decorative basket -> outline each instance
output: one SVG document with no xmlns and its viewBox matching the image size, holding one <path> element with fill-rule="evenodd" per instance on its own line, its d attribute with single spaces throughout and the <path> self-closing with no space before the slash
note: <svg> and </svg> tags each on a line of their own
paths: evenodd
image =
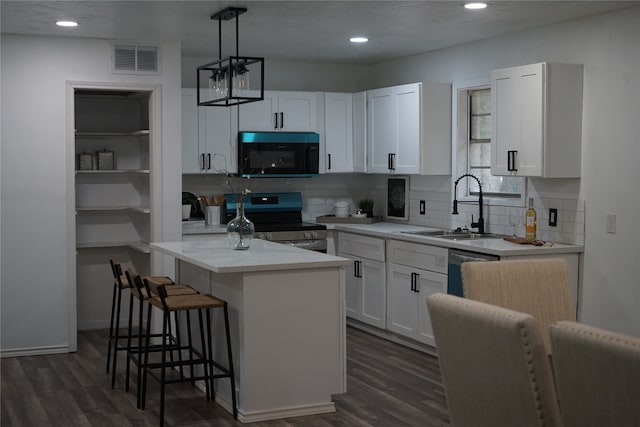
<svg viewBox="0 0 640 427">
<path fill-rule="evenodd" d="M 106 150 L 96 151 L 97 157 L 97 170 L 111 170 L 115 169 L 115 165 L 114 152 Z"/>
<path fill-rule="evenodd" d="M 78 170 L 93 170 L 93 155 L 90 153 L 82 153 L 78 154 Z"/>
</svg>

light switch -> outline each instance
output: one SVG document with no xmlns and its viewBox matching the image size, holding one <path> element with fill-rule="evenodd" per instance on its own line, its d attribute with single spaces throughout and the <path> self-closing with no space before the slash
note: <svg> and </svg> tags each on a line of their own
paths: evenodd
<svg viewBox="0 0 640 427">
<path fill-rule="evenodd" d="M 606 219 L 606 232 L 611 234 L 615 234 L 616 232 L 616 215 L 614 214 L 607 214 Z"/>
</svg>

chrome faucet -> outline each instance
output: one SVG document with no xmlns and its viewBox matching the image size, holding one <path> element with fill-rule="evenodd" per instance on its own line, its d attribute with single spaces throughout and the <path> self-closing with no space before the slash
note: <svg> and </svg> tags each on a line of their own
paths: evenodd
<svg viewBox="0 0 640 427">
<path fill-rule="evenodd" d="M 457 199 L 457 186 L 459 182 L 462 178 L 469 177 L 474 179 L 478 182 L 479 188 L 479 217 L 477 222 L 473 222 L 473 214 L 472 219 L 471 228 L 478 228 L 478 233 L 483 234 L 485 233 L 484 227 L 483 208 L 483 192 L 481 183 L 479 179 L 475 176 L 467 173 L 462 175 L 455 181 L 454 188 L 454 192 L 453 209 L 452 214 L 455 215 L 459 214 L 457 207 L 458 202 Z"/>
</svg>

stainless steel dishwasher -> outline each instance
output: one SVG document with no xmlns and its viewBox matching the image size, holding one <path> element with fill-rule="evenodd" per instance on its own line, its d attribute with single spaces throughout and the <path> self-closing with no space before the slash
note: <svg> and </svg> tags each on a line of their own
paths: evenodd
<svg viewBox="0 0 640 427">
<path fill-rule="evenodd" d="M 477 261 L 495 261 L 499 260 L 499 256 L 479 253 L 454 249 L 449 249 L 448 254 L 448 270 L 447 293 L 458 296 L 464 297 L 461 273 L 461 266 L 464 262 Z"/>
</svg>

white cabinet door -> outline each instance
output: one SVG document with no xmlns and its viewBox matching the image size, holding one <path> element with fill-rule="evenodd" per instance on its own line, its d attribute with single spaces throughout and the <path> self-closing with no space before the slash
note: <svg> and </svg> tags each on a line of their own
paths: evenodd
<svg viewBox="0 0 640 427">
<path fill-rule="evenodd" d="M 278 121 L 279 130 L 284 131 L 304 131 L 317 132 L 317 92 L 278 92 L 278 115 L 279 123 Z"/>
<path fill-rule="evenodd" d="M 417 281 L 419 292 L 416 299 L 417 301 L 416 311 L 417 309 L 418 327 L 416 334 L 415 339 L 424 343 L 435 346 L 432 324 L 426 303 L 427 297 L 435 293 L 446 293 L 447 289 L 447 275 L 424 270 L 416 270 L 418 277 Z"/>
<path fill-rule="evenodd" d="M 415 269 L 406 266 L 390 263 L 388 268 L 387 289 L 387 329 L 394 332 L 411 338 L 415 338 L 418 327 L 418 321 L 416 309 L 417 292 L 414 290 L 412 273 L 415 273 Z"/>
<path fill-rule="evenodd" d="M 339 253 L 338 256 L 350 259 L 353 261 L 346 270 L 345 274 L 346 290 L 345 288 L 346 306 L 346 313 L 348 317 L 359 319 L 360 315 L 362 312 L 362 301 L 361 294 L 362 280 L 356 273 L 356 265 L 357 260 L 352 256 L 343 253 Z"/>
<path fill-rule="evenodd" d="M 388 311 L 387 328 L 392 331 L 430 345 L 434 345 L 432 327 L 425 299 L 430 295 L 439 292 L 446 292 L 447 282 L 447 275 L 391 263 L 389 265 L 387 307 Z"/>
<path fill-rule="evenodd" d="M 391 154 L 395 153 L 396 143 L 395 97 L 391 87 L 367 91 L 367 172 L 374 173 L 390 173 L 390 168 Z"/>
<path fill-rule="evenodd" d="M 528 65 L 492 71 L 492 117 L 491 170 L 493 175 L 503 175 L 558 178 L 580 177 L 581 156 L 582 102 L 583 65 L 538 63 Z"/>
<path fill-rule="evenodd" d="M 367 139 L 367 101 L 366 92 L 360 92 L 352 94 L 353 114 L 352 122 L 353 136 L 353 172 L 366 172 L 366 165 L 367 155 L 366 151 Z"/>
<path fill-rule="evenodd" d="M 199 141 L 200 159 L 204 172 L 211 173 L 224 173 L 229 172 L 234 174 L 237 170 L 237 149 L 235 146 L 236 137 L 232 138 L 231 129 L 231 108 L 215 107 L 199 107 L 201 129 Z"/>
<path fill-rule="evenodd" d="M 196 102 L 196 89 L 182 89 L 182 173 L 214 173 L 229 172 L 233 173 L 237 171 L 237 149 L 235 145 L 235 137 L 232 138 L 231 108 L 215 107 L 197 107 Z"/>
<path fill-rule="evenodd" d="M 385 328 L 386 324 L 386 284 L 385 280 L 386 274 L 385 263 L 378 261 L 355 257 L 348 254 L 340 253 L 339 256 L 354 260 L 346 272 L 346 306 L 347 316 L 367 324 L 381 328 Z"/>
<path fill-rule="evenodd" d="M 381 328 L 386 328 L 386 274 L 385 263 L 373 260 L 361 259 L 358 272 L 362 277 L 362 289 L 361 320 L 366 323 Z"/>
<path fill-rule="evenodd" d="M 278 93 L 274 91 L 264 91 L 264 100 L 240 105 L 238 111 L 241 131 L 274 131 L 278 130 L 275 119 L 278 111 Z"/>
<path fill-rule="evenodd" d="M 543 64 L 532 64 L 532 65 L 492 71 L 492 117 L 493 121 L 492 134 L 492 173 L 496 175 L 535 176 L 542 176 L 543 84 Z"/>
<path fill-rule="evenodd" d="M 393 161 L 394 172 L 400 174 L 415 174 L 420 173 L 420 155 L 421 133 L 420 129 L 421 109 L 420 103 L 421 99 L 421 84 L 411 84 L 397 87 L 395 91 L 395 116 L 397 123 L 395 127 L 397 133 L 396 138 L 396 142 L 395 157 Z"/>
<path fill-rule="evenodd" d="M 329 173 L 350 172 L 354 172 L 353 143 L 353 109 L 352 94 L 348 93 L 325 93 L 325 127 L 326 165 L 325 172 Z"/>
<path fill-rule="evenodd" d="M 244 104 L 239 106 L 240 126 L 240 131 L 306 131 L 315 132 L 317 128 L 317 92 L 289 92 L 265 91 L 263 101 Z"/>
<path fill-rule="evenodd" d="M 182 94 L 182 173 L 200 173 L 202 167 L 199 146 L 198 112 L 196 90 L 194 89 L 183 89 Z"/>
</svg>

